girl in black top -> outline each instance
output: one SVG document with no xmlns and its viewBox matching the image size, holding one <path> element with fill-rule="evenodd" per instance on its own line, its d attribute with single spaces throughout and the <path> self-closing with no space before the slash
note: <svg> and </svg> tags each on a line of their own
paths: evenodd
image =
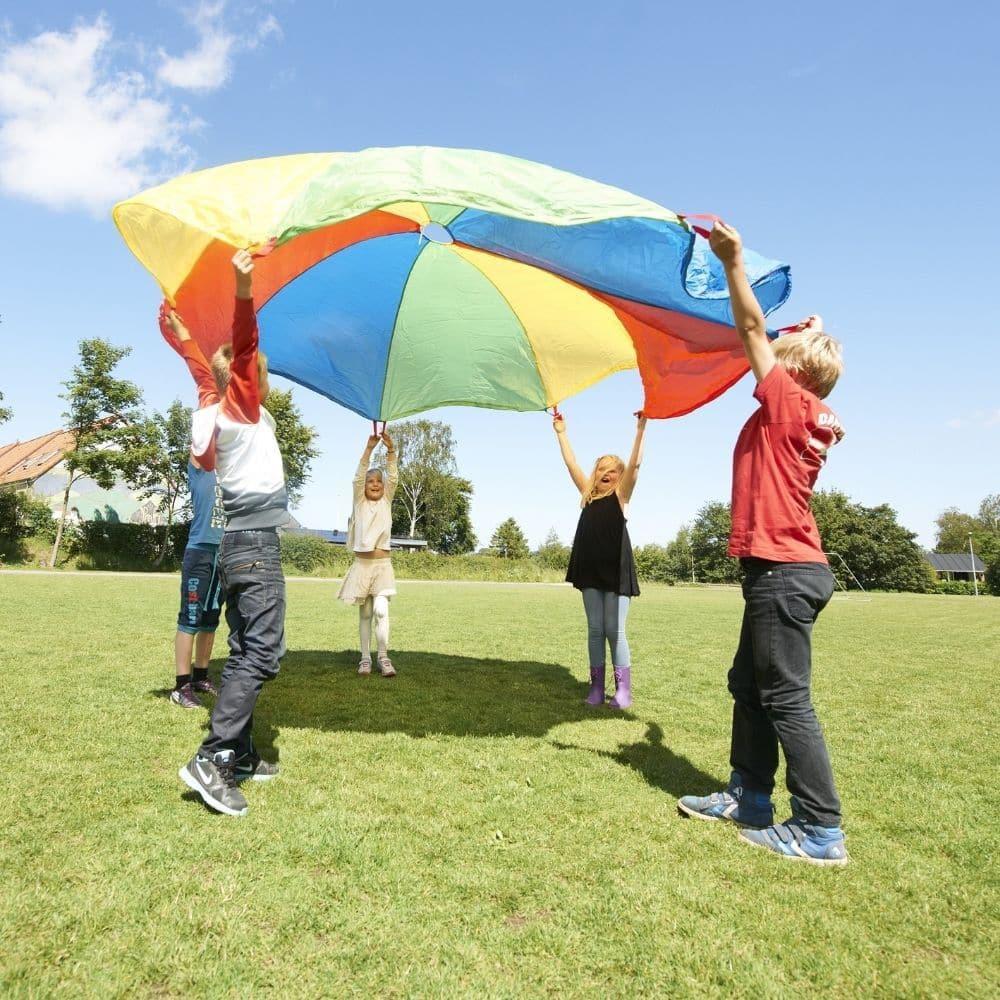
<svg viewBox="0 0 1000 1000">
<path fill-rule="evenodd" d="M 627 465 L 616 455 L 604 455 L 598 459 L 589 478 L 579 467 L 566 434 L 564 417 L 557 413 L 553 420 L 563 459 L 574 483 L 581 492 L 581 513 L 574 540 L 566 579 L 581 591 L 588 624 L 588 647 L 591 685 L 586 703 L 595 706 L 605 702 L 605 642 L 610 646 L 616 690 L 608 705 L 613 708 L 627 708 L 632 704 L 629 647 L 624 633 L 630 598 L 639 594 L 631 544 L 626 525 L 625 510 L 634 490 L 642 455 L 646 419 L 640 411 L 632 451 Z"/>
</svg>

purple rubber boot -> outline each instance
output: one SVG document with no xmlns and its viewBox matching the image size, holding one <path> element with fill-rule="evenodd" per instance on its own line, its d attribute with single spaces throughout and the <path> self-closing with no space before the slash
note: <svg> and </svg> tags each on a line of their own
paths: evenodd
<svg viewBox="0 0 1000 1000">
<path fill-rule="evenodd" d="M 604 704 L 605 698 L 605 687 L 606 667 L 603 665 L 590 668 L 590 678 L 591 684 L 589 693 L 585 700 L 586 704 L 593 706 L 599 706 Z"/>
<path fill-rule="evenodd" d="M 610 708 L 627 709 L 632 705 L 632 697 L 630 683 L 630 666 L 623 667 L 614 667 L 614 676 L 616 687 L 615 694 L 608 704 Z"/>
</svg>

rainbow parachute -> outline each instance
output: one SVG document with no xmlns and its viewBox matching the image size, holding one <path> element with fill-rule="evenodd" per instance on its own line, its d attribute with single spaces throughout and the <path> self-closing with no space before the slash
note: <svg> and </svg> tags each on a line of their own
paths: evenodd
<svg viewBox="0 0 1000 1000">
<path fill-rule="evenodd" d="M 638 367 L 644 388 L 643 410 L 651 417 L 678 416 L 710 401 L 738 380 L 748 368 L 735 331 L 723 273 L 703 240 L 678 214 L 621 190 L 529 161 L 494 153 L 427 147 L 407 147 L 356 152 L 294 155 L 230 164 L 183 176 L 116 205 L 113 219 L 130 249 L 155 278 L 207 355 L 230 336 L 233 287 L 230 260 L 235 247 L 252 247 L 261 252 L 253 278 L 261 341 L 272 370 L 371 419 L 390 420 L 442 405 L 468 405 L 511 410 L 540 410 L 558 403 L 615 371 Z M 789 268 L 747 251 L 747 271 L 765 314 L 778 307 L 789 295 Z"/>
</svg>

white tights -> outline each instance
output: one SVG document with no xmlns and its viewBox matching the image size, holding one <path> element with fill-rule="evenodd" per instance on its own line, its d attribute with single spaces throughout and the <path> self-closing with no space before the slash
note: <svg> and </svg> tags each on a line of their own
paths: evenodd
<svg viewBox="0 0 1000 1000">
<path fill-rule="evenodd" d="M 374 617 L 374 627 L 378 656 L 383 659 L 387 654 L 389 635 L 389 602 L 386 596 L 380 595 L 375 597 L 367 596 L 363 604 L 359 605 L 359 630 L 361 659 L 370 659 L 372 623 Z"/>
</svg>

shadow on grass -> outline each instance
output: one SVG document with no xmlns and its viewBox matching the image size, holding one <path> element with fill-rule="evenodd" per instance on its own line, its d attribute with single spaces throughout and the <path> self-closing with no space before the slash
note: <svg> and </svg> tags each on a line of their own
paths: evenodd
<svg viewBox="0 0 1000 1000">
<path fill-rule="evenodd" d="M 575 679 L 565 666 L 547 663 L 487 658 L 475 658 L 411 650 L 391 654 L 398 673 L 393 679 L 381 678 L 376 663 L 370 676 L 357 675 L 358 653 L 355 649 L 339 651 L 290 651 L 283 660 L 279 678 L 265 686 L 255 714 L 255 728 L 262 728 L 256 743 L 265 746 L 264 727 L 273 725 L 317 728 L 348 732 L 401 733 L 417 738 L 435 735 L 492 737 L 545 735 L 551 728 L 564 722 L 600 717 L 582 703 L 588 686 Z"/>
<path fill-rule="evenodd" d="M 383 680 L 376 670 L 368 677 L 357 675 L 357 649 L 338 651 L 292 651 L 285 655 L 278 679 L 265 684 L 254 716 L 254 743 L 265 759 L 278 760 L 277 742 L 281 727 L 310 728 L 339 732 L 402 733 L 414 738 L 441 735 L 485 737 L 543 737 L 555 727 L 568 722 L 634 719 L 633 713 L 586 706 L 584 700 L 589 684 L 576 679 L 565 666 L 540 662 L 454 656 L 431 652 L 407 651 L 392 655 L 398 676 Z M 657 722 L 648 722 L 644 739 L 613 752 L 553 741 L 552 745 L 563 750 L 587 750 L 636 771 L 650 785 L 670 795 L 705 794 L 721 787 L 719 778 L 702 771 L 664 744 L 664 732 Z M 153 696 L 168 698 L 171 688 L 151 690 Z M 204 698 L 210 710 L 215 699 Z"/>
<path fill-rule="evenodd" d="M 677 754 L 664 744 L 663 729 L 656 722 L 648 722 L 645 739 L 639 742 L 622 746 L 617 753 L 558 742 L 552 742 L 557 748 L 567 750 L 585 750 L 618 763 L 639 773 L 648 784 L 674 797 L 691 794 L 702 795 L 718 790 L 723 784 L 718 777 L 706 773 L 694 766 L 687 758 Z"/>
<path fill-rule="evenodd" d="M 277 760 L 275 744 L 282 727 L 311 728 L 340 732 L 402 733 L 414 738 L 441 735 L 484 737 L 543 737 L 556 726 L 575 721 L 612 721 L 636 716 L 584 705 L 588 684 L 575 678 L 565 666 L 541 662 L 455 656 L 432 652 L 408 651 L 393 655 L 398 676 L 383 680 L 376 671 L 367 677 L 357 675 L 357 650 L 331 651 L 298 650 L 287 653 L 277 680 L 265 685 L 255 713 L 253 741 L 266 759 Z M 638 772 L 652 786 L 674 796 L 706 793 L 719 787 L 719 778 L 701 771 L 664 745 L 664 734 L 659 724 L 648 722 L 645 740 L 622 747 L 617 753 L 590 750 Z M 564 743 L 553 743 L 561 749 L 579 749 Z"/>
</svg>

